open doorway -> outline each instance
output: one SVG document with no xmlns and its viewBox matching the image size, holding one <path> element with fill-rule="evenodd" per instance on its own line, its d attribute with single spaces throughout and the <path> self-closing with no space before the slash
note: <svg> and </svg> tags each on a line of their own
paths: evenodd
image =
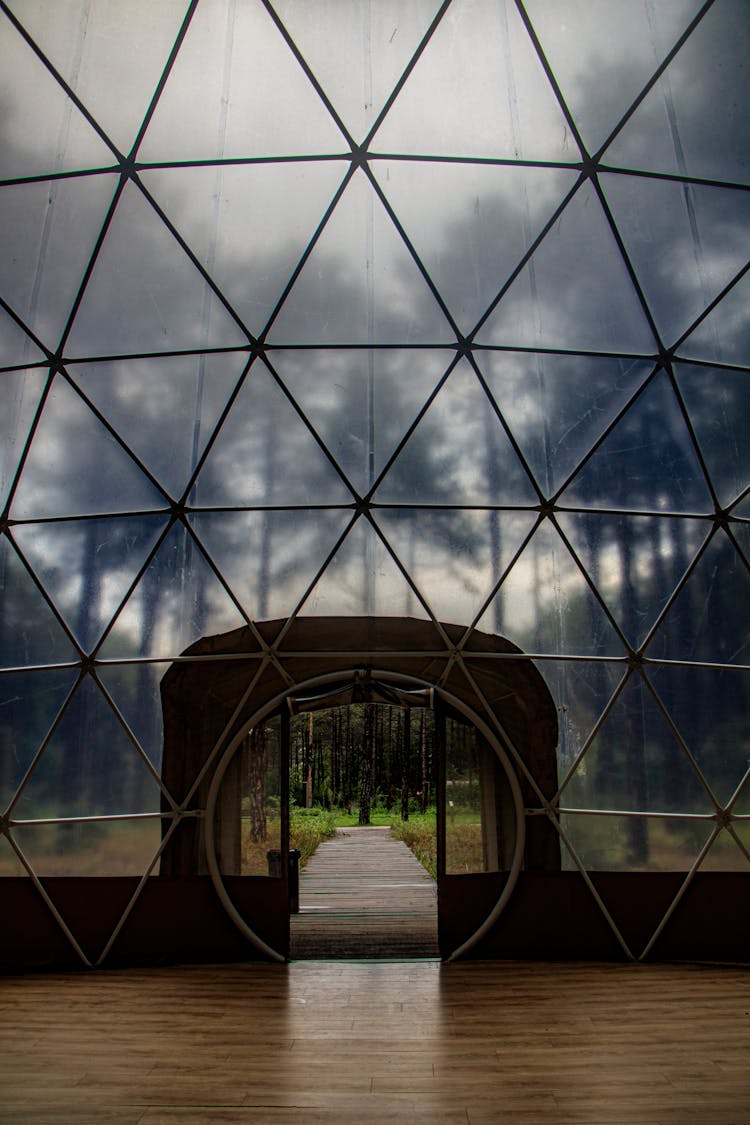
<svg viewBox="0 0 750 1125">
<path fill-rule="evenodd" d="M 408 959 L 437 957 L 440 953 L 438 914 L 441 881 L 463 875 L 510 872 L 518 851 L 518 816 L 511 778 L 482 732 L 431 690 L 404 690 L 360 677 L 329 692 L 287 696 L 278 711 L 249 729 L 228 762 L 211 808 L 213 848 L 218 872 L 222 877 L 265 876 L 286 882 L 290 920 L 289 955 L 293 959 Z"/>
<path fill-rule="evenodd" d="M 434 715 L 425 692 L 406 702 L 353 702 L 318 710 L 293 699 L 289 741 L 290 847 L 299 862 L 299 888 L 290 922 L 290 958 L 426 958 L 439 956 L 437 914 L 437 759 Z"/>
<path fill-rule="evenodd" d="M 473 632 L 468 646 L 461 626 L 441 624 L 439 637 L 430 622 L 397 618 L 298 618 L 288 625 L 269 621 L 195 643 L 163 678 L 164 738 L 162 778 L 167 791 L 160 876 L 172 880 L 207 875 L 228 915 L 255 950 L 276 961 L 290 954 L 289 868 L 290 726 L 296 715 L 304 723 L 308 712 L 368 703 L 393 707 L 393 719 L 404 706 L 432 708 L 434 727 L 432 780 L 435 802 L 439 946 L 442 958 L 464 957 L 494 931 L 522 870 L 559 871 L 560 851 L 556 827 L 533 806 L 556 792 L 556 712 L 548 689 L 533 663 L 505 638 Z M 243 850 L 244 827 L 264 822 L 254 795 L 242 785 L 256 786 L 264 777 L 266 838 L 255 840 L 253 866 L 247 866 Z M 480 843 L 466 859 L 466 804 L 471 799 L 481 823 Z M 438 647 L 440 639 L 464 646 L 464 670 Z M 263 649 L 282 629 L 284 644 L 276 640 L 272 660 Z M 260 755 L 261 725 L 267 731 Z M 410 789 L 420 790 L 421 776 Z"/>
</svg>

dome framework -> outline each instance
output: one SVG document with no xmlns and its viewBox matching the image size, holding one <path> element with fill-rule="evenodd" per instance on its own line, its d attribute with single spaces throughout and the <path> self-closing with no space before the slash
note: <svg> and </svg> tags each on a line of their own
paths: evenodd
<svg viewBox="0 0 750 1125">
<path fill-rule="evenodd" d="M 558 791 L 526 809 L 557 827 L 564 867 L 582 874 L 627 953 L 648 957 L 699 873 L 750 871 L 750 337 L 747 229 L 750 212 L 746 64 L 750 25 L 741 0 L 654 4 L 480 0 L 356 3 L 68 0 L 57 5 L 0 0 L 4 112 L 0 183 L 0 384 L 2 388 L 0 764 L 0 875 L 27 878 L 86 964 L 108 951 L 125 910 L 91 953 L 58 907 L 55 879 L 85 875 L 136 879 L 127 911 L 160 865 L 163 822 L 196 815 L 162 778 L 161 678 L 197 641 L 246 626 L 256 639 L 261 668 L 283 669 L 294 621 L 310 617 L 417 618 L 430 622 L 448 675 L 471 677 L 477 635 L 505 635 L 543 675 L 558 712 Z M 638 948 L 631 949 L 589 877 L 590 872 L 679 872 Z"/>
</svg>

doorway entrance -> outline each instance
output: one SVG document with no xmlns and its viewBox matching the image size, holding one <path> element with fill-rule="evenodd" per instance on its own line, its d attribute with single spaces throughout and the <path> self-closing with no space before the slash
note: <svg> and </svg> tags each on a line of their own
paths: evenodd
<svg viewBox="0 0 750 1125">
<path fill-rule="evenodd" d="M 263 954 L 279 961 L 289 956 L 290 796 L 294 784 L 298 809 L 308 809 L 308 788 L 314 805 L 316 781 L 313 758 L 291 779 L 293 722 L 309 733 L 310 713 L 335 712 L 344 728 L 360 706 L 361 717 L 387 715 L 394 730 L 409 708 L 416 766 L 406 787 L 398 782 L 397 742 L 380 739 L 377 768 L 385 775 L 382 759 L 391 746 L 390 786 L 369 784 L 370 809 L 402 801 L 434 800 L 436 884 L 440 954 L 445 958 L 465 955 L 495 925 L 511 895 L 521 867 L 559 870 L 559 843 L 555 827 L 535 813 L 539 794 L 551 796 L 556 790 L 556 712 L 548 690 L 534 664 L 504 638 L 473 632 L 468 646 L 462 627 L 414 620 L 389 618 L 296 619 L 293 623 L 262 623 L 196 643 L 163 680 L 165 739 L 162 775 L 170 794 L 186 809 L 162 850 L 161 874 L 181 876 L 209 872 L 220 900 L 239 929 Z M 318 772 L 318 797 L 330 808 L 344 793 L 341 770 L 347 768 L 339 741 L 337 764 Z M 429 713 L 433 743 L 429 765 L 423 775 L 421 765 L 420 709 Z M 450 645 L 464 643 L 461 668 L 451 658 Z M 360 752 L 359 801 L 363 772 L 372 756 Z M 308 756 L 322 753 L 315 745 L 314 721 Z"/>
<path fill-rule="evenodd" d="M 279 709 L 241 736 L 217 769 L 207 807 L 209 863 L 218 888 L 231 900 L 224 877 L 262 876 L 285 881 L 291 917 L 290 956 L 343 957 L 435 956 L 439 948 L 438 906 L 444 881 L 468 874 L 505 872 L 508 894 L 523 860 L 524 820 L 520 789 L 503 749 L 440 691 L 357 671 L 351 677 L 286 695 Z M 253 939 L 253 929 L 238 916 L 236 920 Z"/>
</svg>

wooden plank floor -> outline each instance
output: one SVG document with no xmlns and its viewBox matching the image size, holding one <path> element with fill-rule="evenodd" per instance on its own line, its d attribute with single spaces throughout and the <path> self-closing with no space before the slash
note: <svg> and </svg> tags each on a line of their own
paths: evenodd
<svg viewBox="0 0 750 1125">
<path fill-rule="evenodd" d="M 283 965 L 255 964 L 0 978 L 0 1120 L 15 1125 L 157 1125 L 266 1122 L 281 1125 L 424 1122 L 457 1125 L 746 1125 L 750 1120 L 750 972 L 735 968 L 645 965 L 396 962 L 306 962 Z"/>
<path fill-rule="evenodd" d="M 321 844 L 300 875 L 300 913 L 291 916 L 291 955 L 292 959 L 345 958 L 429 958 L 438 956 L 436 885 L 406 845 L 390 836 L 390 827 L 373 827 L 338 829 L 336 837 Z"/>
</svg>

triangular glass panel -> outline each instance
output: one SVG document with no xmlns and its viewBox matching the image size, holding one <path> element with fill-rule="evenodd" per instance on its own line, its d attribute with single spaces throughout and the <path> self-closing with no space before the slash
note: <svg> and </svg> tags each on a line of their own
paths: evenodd
<svg viewBox="0 0 750 1125">
<path fill-rule="evenodd" d="M 270 331 L 268 340 L 278 346 L 292 343 L 387 344 L 441 344 L 455 340 L 447 321 L 364 173 L 360 169 L 349 183 Z"/>
<path fill-rule="evenodd" d="M 61 720 L 14 807 L 14 817 L 19 820 L 48 818 L 158 812 L 160 807 L 160 788 L 92 677 L 85 677 L 69 702 Z"/>
<path fill-rule="evenodd" d="M 99 653 L 102 660 L 128 658 L 173 659 L 202 636 L 224 632 L 244 624 L 240 613 L 206 560 L 200 548 L 183 524 L 177 523 L 169 533 L 129 599 L 120 612 Z"/>
<path fill-rule="evenodd" d="M 482 618 L 480 628 L 495 627 L 501 622 L 501 631 L 525 651 L 554 655 L 623 656 L 623 645 L 561 538 L 549 521 L 544 521 L 522 553 Z M 501 517 L 501 529 L 505 518 L 504 513 Z"/>
<path fill-rule="evenodd" d="M 12 847 L 9 840 L 3 834 L 0 838 L 0 878 L 15 877 L 26 877 L 28 873 L 18 856 Z"/>
<path fill-rule="evenodd" d="M 563 791 L 560 801 L 561 808 L 642 812 L 710 814 L 715 810 L 709 796 L 648 688 L 640 676 L 631 675 Z"/>
<path fill-rule="evenodd" d="M 535 661 L 535 666 L 546 682 L 556 706 L 558 718 L 558 730 L 557 749 L 558 779 L 561 784 L 581 752 L 594 727 L 623 677 L 623 665 L 611 661 L 557 660 L 544 659 Z"/>
<path fill-rule="evenodd" d="M 314 8 L 287 0 L 280 0 L 274 6 L 290 34 L 355 141 L 363 141 L 427 30 L 439 6 L 438 0 L 414 0 L 406 6 L 398 0 L 380 0 L 375 6 L 367 0 L 350 0 L 344 5 L 318 6 Z"/>
<path fill-rule="evenodd" d="M 381 152 L 575 162 L 581 157 L 515 5 L 475 5 L 472 0 L 454 0 L 374 139 L 372 147 Z"/>
<path fill-rule="evenodd" d="M 718 801 L 724 806 L 730 800 L 748 770 L 747 732 L 750 727 L 750 674 L 744 669 L 722 669 L 698 667 L 687 665 L 649 666 L 648 675 L 676 727 L 699 766 Z"/>
<path fill-rule="evenodd" d="M 678 384 L 685 403 L 714 487 L 721 505 L 726 507 L 747 487 L 750 462 L 750 381 L 745 373 L 700 366 L 678 365 L 675 370 Z"/>
<path fill-rule="evenodd" d="M 126 452 L 64 379 L 58 376 L 46 401 L 12 505 L 12 516 L 23 519 L 97 514 L 129 510 L 136 512 L 166 507 L 166 499 L 151 483 Z"/>
<path fill-rule="evenodd" d="M 87 287 L 66 345 L 66 354 L 70 356 L 106 356 L 205 348 L 216 346 L 231 347 L 247 345 L 247 338 L 223 306 L 170 232 L 136 186 L 130 182 L 125 187 Z"/>
<path fill-rule="evenodd" d="M 375 493 L 375 500 L 380 504 L 402 503 L 468 505 L 501 504 L 534 506 L 540 500 L 475 373 L 467 360 L 461 360 L 438 393 Z"/>
<path fill-rule="evenodd" d="M 305 601 L 302 611 L 305 615 L 326 616 L 344 615 L 383 616 L 401 615 L 422 618 L 428 616 L 368 519 L 359 518 Z"/>
<path fill-rule="evenodd" d="M 210 160 L 347 151 L 346 141 L 262 5 L 221 0 L 209 6 L 200 3 L 139 151 L 140 161 Z M 340 44 L 340 29 L 351 6 L 337 12 L 336 42 Z M 320 25 L 324 13 L 318 8 L 310 18 Z"/>
<path fill-rule="evenodd" d="M 462 332 L 468 334 L 575 183 L 578 174 L 572 171 L 521 167 L 400 161 L 378 162 L 373 168 L 402 226 Z"/>
<path fill-rule="evenodd" d="M 17 555 L 8 537 L 0 535 L 0 605 L 2 609 L 0 616 L 0 664 L 4 667 L 21 667 L 31 665 L 75 662 L 79 657 L 76 651 Z"/>
<path fill-rule="evenodd" d="M 42 352 L 4 309 L 0 307 L 0 367 L 35 363 L 44 358 Z"/>
<path fill-rule="evenodd" d="M 274 367 L 354 487 L 362 494 L 367 492 L 444 373 L 450 358 L 445 351 L 426 349 L 338 349 L 273 351 Z"/>
<path fill-rule="evenodd" d="M 0 376 L 0 508 L 4 507 L 14 479 L 36 409 L 48 375 L 47 371 L 36 370 L 25 372 L 8 372 Z"/>
<path fill-rule="evenodd" d="M 0 750 L 4 768 L 0 774 L 0 810 L 4 811 L 8 806 L 66 697 L 76 680 L 77 671 L 68 669 L 63 670 L 9 673 L 0 677 Z"/>
<path fill-rule="evenodd" d="M 617 815 L 567 814 L 561 815 L 561 824 L 586 869 L 592 871 L 689 871 L 709 838 L 713 827 L 710 821 Z"/>
<path fill-rule="evenodd" d="M 713 504 L 694 447 L 669 380 L 665 372 L 660 372 L 634 401 L 632 405 L 561 495 L 561 503 L 573 506 L 612 508 L 648 512 L 706 513 L 713 511 Z"/>
<path fill-rule="evenodd" d="M 588 182 L 580 188 L 535 252 L 530 261 L 519 273 L 477 336 L 477 342 L 514 347 L 543 347 L 652 355 L 657 346 L 613 235 L 592 185 Z"/>
<path fill-rule="evenodd" d="M 113 195 L 117 181 L 116 177 L 105 175 L 3 187 L 2 192 L 2 221 L 0 225 L 5 251 L 0 258 L 0 292 L 39 339 L 45 341 L 50 350 L 55 350 L 61 337 Z"/>
<path fill-rule="evenodd" d="M 750 176 L 750 140 L 743 91 L 748 87 L 744 70 L 750 49 L 750 25 L 744 0 L 728 0 L 711 7 L 605 155 L 608 164 L 716 180 L 747 183 Z"/>
<path fill-rule="evenodd" d="M 74 0 L 63 5 L 29 5 L 20 0 L 11 0 L 10 5 L 51 61 L 123 153 L 129 152 L 163 70 L 185 14 L 185 5 L 175 0 L 154 4 L 148 0 L 128 0 L 128 6 L 91 4 L 86 0 Z"/>
<path fill-rule="evenodd" d="M 0 20 L 0 55 L 2 59 L 3 143 L 0 152 L 0 180 L 112 165 L 115 159 L 110 151 L 6 17 Z M 40 23 L 52 22 L 54 15 L 60 25 L 72 24 L 68 7 L 39 5 L 36 14 Z M 21 4 L 16 1 L 9 6 L 19 9 L 18 14 L 27 27 L 33 21 L 33 9 L 27 4 Z"/>
<path fill-rule="evenodd" d="M 227 583 L 249 620 L 275 619 L 286 615 L 298 604 L 351 519 L 351 511 L 293 510 L 195 514 L 190 517 L 190 523 Z"/>
<path fill-rule="evenodd" d="M 377 510 L 377 521 L 402 564 L 438 620 L 450 623 L 469 624 L 473 622 L 500 576 L 533 526 L 536 517 L 534 513 L 403 508 Z M 415 605 L 402 611 L 409 616 L 417 610 Z"/>
<path fill-rule="evenodd" d="M 550 496 L 560 487 L 653 368 L 652 362 L 616 358 L 505 352 L 476 353 L 479 362 L 493 396 L 530 466 L 544 494 Z"/>
<path fill-rule="evenodd" d="M 252 368 L 199 473 L 190 501 L 202 506 L 351 504 L 353 497 L 303 421 L 264 364 L 258 361 Z"/>
<path fill-rule="evenodd" d="M 106 627 L 166 525 L 165 517 L 135 516 L 69 522 L 63 521 L 16 527 L 14 534 L 28 562 L 83 650 L 93 652 Z"/>
<path fill-rule="evenodd" d="M 677 0 L 667 5 L 633 4 L 631 0 L 609 0 L 606 5 L 589 3 L 585 0 L 557 0 L 553 6 L 538 0 L 527 0 L 525 6 L 564 97 L 589 152 L 596 152 L 628 109 L 700 8 L 702 0 Z"/>
<path fill-rule="evenodd" d="M 162 705 L 160 691 L 160 681 L 168 669 L 168 665 L 153 663 L 98 665 L 97 672 L 100 680 L 156 771 L 160 772 L 163 747 Z"/>
<path fill-rule="evenodd" d="M 141 174 L 141 179 L 252 332 L 259 336 L 341 182 L 343 170 L 336 162 L 284 164 L 160 170 Z"/>
<path fill-rule="evenodd" d="M 172 497 L 181 496 L 247 361 L 246 353 L 229 353 L 127 360 L 96 364 L 70 366 L 70 376 Z"/>
<path fill-rule="evenodd" d="M 750 565 L 750 525 L 734 522 L 731 526 L 733 536 L 744 556 L 749 567 Z"/>
<path fill-rule="evenodd" d="M 680 356 L 721 363 L 732 363 L 750 367 L 750 272 L 747 272 L 678 348 Z"/>
<path fill-rule="evenodd" d="M 592 513 L 560 514 L 558 519 L 561 527 L 631 647 L 637 649 L 642 645 L 707 534 L 706 521 Z"/>
<path fill-rule="evenodd" d="M 731 280 L 748 259 L 743 236 L 750 222 L 750 193 L 638 176 L 601 175 L 600 179 L 625 247 L 662 338 L 670 346 L 682 335 Z"/>
<path fill-rule="evenodd" d="M 750 817 L 750 776 L 748 776 L 744 783 L 743 787 L 736 800 L 732 810 L 736 816 Z M 747 768 L 750 770 L 750 763 Z"/>
<path fill-rule="evenodd" d="M 734 836 L 726 829 L 720 831 L 702 863 L 700 868 L 701 872 L 724 871 L 740 871 L 750 873 L 750 859 L 748 855 L 750 851 L 750 822 L 737 821 L 733 823 Z M 740 844 L 744 845 L 744 851 Z"/>
<path fill-rule="evenodd" d="M 14 835 L 36 874 L 43 878 L 58 876 L 105 876 L 118 877 L 144 875 L 159 845 L 161 828 L 159 819 L 155 817 L 135 820 L 97 821 L 21 826 L 14 828 Z M 45 889 L 70 928 L 65 905 L 57 902 L 58 892 L 54 885 L 47 885 Z M 101 918 L 98 905 L 94 916 Z"/>
<path fill-rule="evenodd" d="M 684 660 L 726 664 L 747 664 L 750 660 L 750 576 L 747 565 L 731 541 L 722 531 L 718 531 L 706 549 L 648 648 L 648 656 L 653 659 Z"/>
</svg>

